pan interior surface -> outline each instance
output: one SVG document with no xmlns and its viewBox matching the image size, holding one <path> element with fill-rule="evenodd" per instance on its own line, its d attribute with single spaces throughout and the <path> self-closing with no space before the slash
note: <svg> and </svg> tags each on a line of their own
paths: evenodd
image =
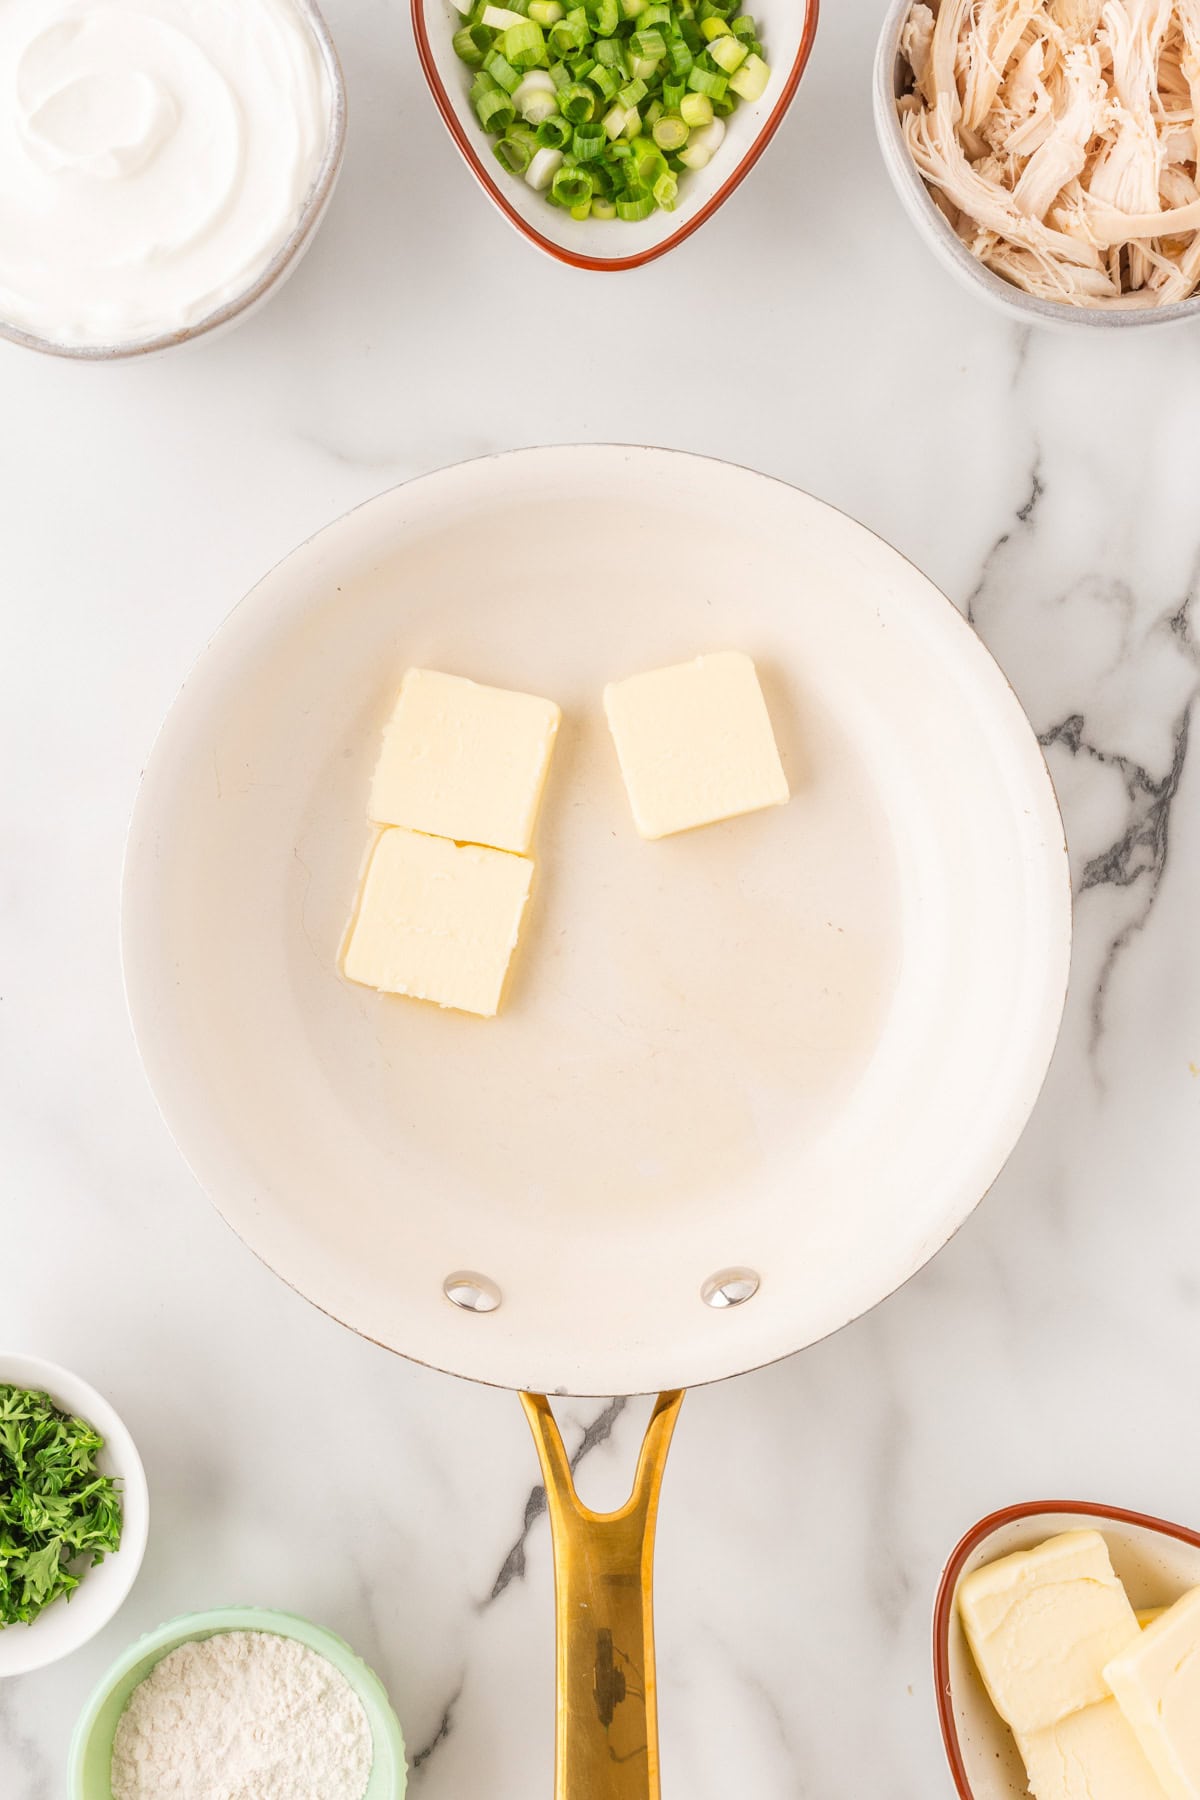
<svg viewBox="0 0 1200 1800">
<path fill-rule="evenodd" d="M 634 1392 L 719 1379 L 804 1347 L 871 1307 L 924 1264 L 977 1204 L 1016 1141 L 1039 1090 L 1058 1029 L 1070 953 L 1070 884 L 1057 802 L 1033 733 L 999 670 L 948 601 L 895 551 L 823 503 L 751 472 L 671 452 L 588 447 L 520 452 L 454 468 L 385 494 L 319 534 L 274 571 L 232 615 L 194 668 L 154 750 L 131 826 L 123 920 L 126 981 L 139 1047 L 165 1117 L 191 1167 L 234 1229 L 284 1279 L 351 1328 L 416 1359 L 468 1377 L 546 1392 Z M 336 961 L 368 839 L 365 798 L 384 722 L 407 666 L 427 666 L 554 698 L 565 714 L 536 844 L 537 880 L 504 1011 L 489 1022 L 367 992 L 342 980 Z M 755 657 L 793 794 L 788 806 L 654 843 L 636 837 L 600 702 L 606 681 L 729 647 Z M 486 1313 L 449 1304 L 442 1284 L 461 1271 L 484 1276 L 501 1301 Z M 751 1271 L 758 1289 L 740 1306 L 704 1304 L 723 1270 Z"/>
</svg>

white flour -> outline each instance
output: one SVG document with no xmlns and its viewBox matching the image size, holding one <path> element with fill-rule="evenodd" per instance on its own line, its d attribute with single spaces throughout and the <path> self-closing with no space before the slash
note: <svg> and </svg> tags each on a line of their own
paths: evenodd
<svg viewBox="0 0 1200 1800">
<path fill-rule="evenodd" d="M 236 1631 L 182 1645 L 162 1660 L 132 1694 L 115 1733 L 111 1777 L 114 1800 L 363 1800 L 373 1761 L 372 1732 L 362 1705 L 343 1677 L 325 1658 L 296 1640 L 262 1632 Z"/>
</svg>

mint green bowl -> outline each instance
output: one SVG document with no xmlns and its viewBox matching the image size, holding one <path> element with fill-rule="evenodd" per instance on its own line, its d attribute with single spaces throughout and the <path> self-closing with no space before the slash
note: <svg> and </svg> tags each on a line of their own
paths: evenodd
<svg viewBox="0 0 1200 1800">
<path fill-rule="evenodd" d="M 112 1800 L 110 1773 L 113 1742 L 117 1724 L 132 1692 L 162 1658 L 183 1643 L 234 1631 L 267 1632 L 298 1640 L 326 1658 L 340 1672 L 362 1702 L 373 1736 L 373 1765 L 364 1800 L 402 1800 L 406 1788 L 407 1768 L 402 1730 L 380 1680 L 340 1637 L 299 1617 L 266 1609 L 240 1606 L 187 1615 L 164 1624 L 136 1641 L 116 1662 L 91 1695 L 76 1726 L 69 1751 L 68 1800 Z"/>
</svg>

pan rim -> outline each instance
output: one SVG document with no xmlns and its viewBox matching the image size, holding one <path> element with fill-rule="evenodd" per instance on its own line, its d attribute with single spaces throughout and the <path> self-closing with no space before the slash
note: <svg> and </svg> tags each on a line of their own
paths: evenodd
<svg viewBox="0 0 1200 1800">
<path fill-rule="evenodd" d="M 375 493 L 319 527 L 275 562 L 232 606 L 200 647 L 164 716 L 145 759 L 131 810 L 122 866 L 120 948 L 123 987 L 134 1044 L 159 1115 L 186 1168 L 227 1226 L 270 1272 L 307 1303 L 356 1335 L 415 1365 L 505 1391 L 517 1392 L 539 1384 L 504 1380 L 454 1368 L 382 1340 L 303 1291 L 234 1222 L 199 1167 L 204 1158 L 190 1154 L 173 1124 L 152 1069 L 155 1058 L 147 1045 L 149 1030 L 139 1028 L 133 961 L 130 894 L 134 881 L 138 829 L 150 775 L 180 698 L 228 628 L 289 563 L 313 547 L 318 540 L 389 497 L 464 471 L 557 454 L 648 456 L 735 471 L 816 503 L 883 547 L 942 601 L 957 626 L 972 636 L 1027 725 L 1049 800 L 1056 834 L 1045 855 L 1060 858 L 1067 877 L 1061 941 L 1056 950 L 1062 980 L 1047 988 L 1045 1006 L 1047 1051 L 1041 1073 L 1032 1087 L 1019 1124 L 977 1197 L 943 1236 L 940 1232 L 920 1261 L 892 1286 L 837 1325 L 801 1343 L 738 1368 L 694 1378 L 686 1384 L 700 1388 L 770 1368 L 835 1337 L 907 1287 L 958 1235 L 989 1195 L 1019 1145 L 1045 1086 L 1059 1039 L 1069 986 L 1074 930 L 1074 900 L 1061 807 L 1043 748 L 1006 673 L 957 605 L 909 556 L 846 510 L 786 480 L 743 463 L 673 447 L 631 443 L 562 442 L 489 452 L 414 474 Z M 678 1384 L 675 1380 L 628 1388 L 586 1385 L 556 1386 L 548 1390 L 556 1396 L 581 1398 L 636 1397 Z"/>
</svg>

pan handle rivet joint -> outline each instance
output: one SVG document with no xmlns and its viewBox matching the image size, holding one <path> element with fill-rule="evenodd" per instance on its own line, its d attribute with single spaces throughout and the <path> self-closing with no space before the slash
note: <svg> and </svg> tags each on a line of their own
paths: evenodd
<svg viewBox="0 0 1200 1800">
<path fill-rule="evenodd" d="M 502 1300 L 502 1294 L 498 1286 L 485 1276 L 469 1271 L 457 1271 L 447 1276 L 443 1284 L 444 1296 L 454 1305 L 464 1311 L 475 1313 L 490 1313 L 498 1309 Z"/>
<path fill-rule="evenodd" d="M 700 1292 L 704 1303 L 715 1309 L 725 1309 L 739 1306 L 750 1300 L 758 1292 L 761 1282 L 759 1275 L 753 1270 L 746 1268 L 730 1268 L 718 1272 L 703 1283 Z"/>
</svg>

